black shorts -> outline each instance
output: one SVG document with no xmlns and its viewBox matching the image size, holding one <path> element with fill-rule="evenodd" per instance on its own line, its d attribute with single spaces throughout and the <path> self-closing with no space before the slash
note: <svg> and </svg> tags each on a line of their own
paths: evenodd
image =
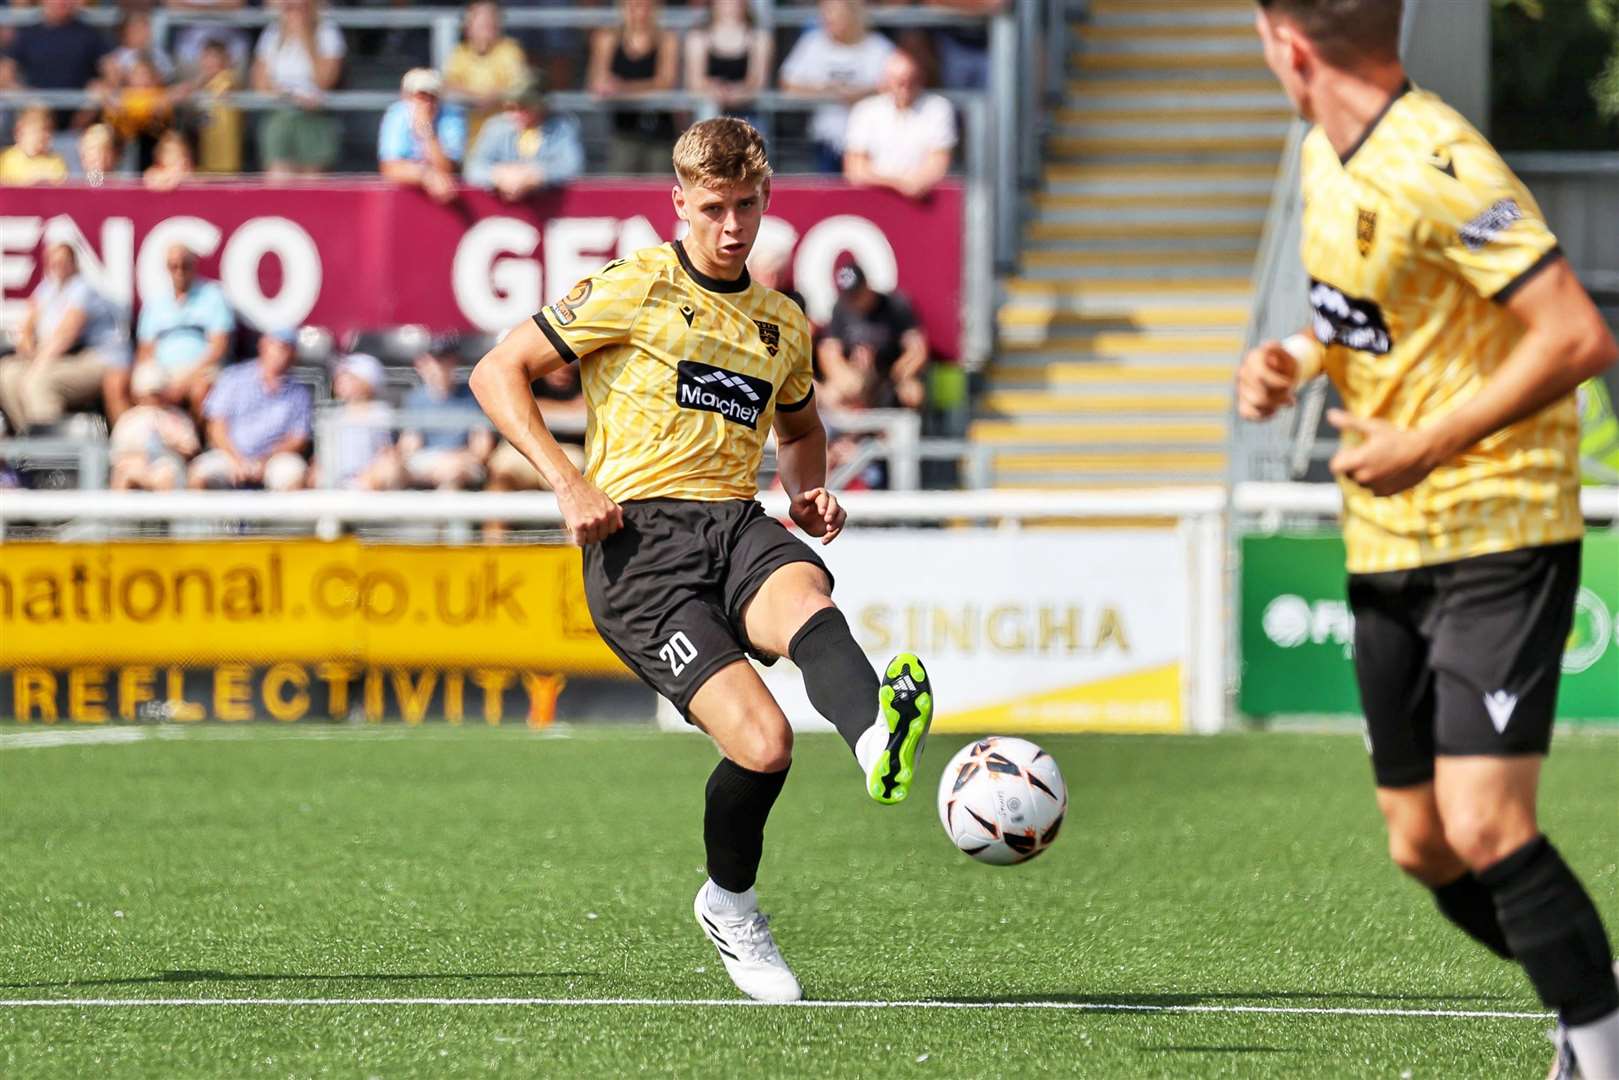
<svg viewBox="0 0 1619 1080">
<path fill-rule="evenodd" d="M 1579 541 L 1480 556 L 1416 569 L 1349 576 L 1348 597 L 1355 619 L 1355 664 L 1377 785 L 1404 788 L 1432 780 L 1435 755 L 1544 755 L 1551 739 L 1563 652 L 1571 629 L 1579 579 Z"/>
<path fill-rule="evenodd" d="M 774 570 L 791 563 L 808 562 L 827 570 L 817 554 L 752 500 L 703 501 L 674 499 L 649 499 L 623 502 L 624 527 L 601 542 L 584 548 L 584 579 L 589 610 L 601 637 L 632 671 L 686 714 L 694 694 L 715 671 L 750 654 L 768 664 L 776 659 L 750 646 L 742 623 L 742 609 Z"/>
</svg>

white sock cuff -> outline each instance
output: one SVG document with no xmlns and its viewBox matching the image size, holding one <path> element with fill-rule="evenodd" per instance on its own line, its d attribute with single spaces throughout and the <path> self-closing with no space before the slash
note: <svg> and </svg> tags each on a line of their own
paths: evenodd
<svg viewBox="0 0 1619 1080">
<path fill-rule="evenodd" d="M 738 916 L 750 914 L 757 910 L 757 899 L 755 887 L 751 887 L 742 892 L 733 892 L 719 886 L 710 878 L 705 886 L 705 904 L 713 913 L 728 916 Z"/>
<path fill-rule="evenodd" d="M 1596 1080 L 1607 1078 L 1619 1078 L 1619 1010 L 1590 1023 L 1577 1026 L 1569 1026 L 1565 1029 L 1576 1058 L 1581 1075 Z"/>
</svg>

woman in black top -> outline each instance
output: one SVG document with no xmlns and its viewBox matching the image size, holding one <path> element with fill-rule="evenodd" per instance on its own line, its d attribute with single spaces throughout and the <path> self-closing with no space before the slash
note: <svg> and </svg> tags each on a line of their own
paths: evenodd
<svg viewBox="0 0 1619 1080">
<path fill-rule="evenodd" d="M 676 32 L 658 27 L 659 3 L 655 0 L 619 0 L 620 26 L 595 30 L 591 40 L 589 89 L 600 98 L 620 100 L 673 91 L 677 85 L 679 42 Z M 675 134 L 674 121 L 667 110 L 619 109 L 612 112 L 614 132 L 607 166 L 611 173 L 667 172 Z"/>
<path fill-rule="evenodd" d="M 710 97 L 722 112 L 731 113 L 741 109 L 766 87 L 773 54 L 773 43 L 768 33 L 752 25 L 748 0 L 712 0 L 711 15 L 707 25 L 690 31 L 686 40 L 686 89 Z"/>
</svg>

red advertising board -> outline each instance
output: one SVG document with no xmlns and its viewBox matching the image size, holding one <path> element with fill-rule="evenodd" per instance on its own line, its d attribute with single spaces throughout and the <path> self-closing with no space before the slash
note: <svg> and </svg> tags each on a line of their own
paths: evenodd
<svg viewBox="0 0 1619 1080">
<path fill-rule="evenodd" d="M 201 272 L 222 281 L 240 316 L 255 326 L 314 324 L 341 331 L 415 322 L 437 329 L 503 329 L 526 318 L 606 260 L 676 237 L 678 225 L 667 182 L 585 182 L 514 205 L 470 189 L 446 207 L 380 182 L 340 181 L 309 188 L 236 183 L 198 185 L 163 194 L 135 186 L 0 188 L 0 316 L 12 316 L 37 279 L 41 241 L 50 222 L 64 217 L 79 231 L 85 272 L 102 292 L 125 304 L 166 285 L 164 250 L 181 241 L 202 254 Z M 875 288 L 900 288 L 912 299 L 939 355 L 956 356 L 960 338 L 963 202 L 960 186 L 943 184 L 925 201 L 914 202 L 891 192 L 804 180 L 779 180 L 759 243 L 791 254 L 791 281 L 805 296 L 812 318 L 825 319 L 835 298 L 833 266 L 846 252 L 858 259 Z"/>
</svg>

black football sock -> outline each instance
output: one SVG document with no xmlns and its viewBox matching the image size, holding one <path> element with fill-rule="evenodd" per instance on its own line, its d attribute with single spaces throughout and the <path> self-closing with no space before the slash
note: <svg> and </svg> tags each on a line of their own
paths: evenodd
<svg viewBox="0 0 1619 1080">
<path fill-rule="evenodd" d="M 789 658 L 801 669 L 809 699 L 819 713 L 835 726 L 852 750 L 877 717 L 879 681 L 867 658 L 856 642 L 843 613 L 833 606 L 812 614 L 789 643 Z"/>
<path fill-rule="evenodd" d="M 709 877 L 718 887 L 741 894 L 753 886 L 762 854 L 764 826 L 771 809 L 782 789 L 788 770 L 771 773 L 756 772 L 742 767 L 727 759 L 722 759 L 707 782 L 704 824 L 704 837 Z"/>
<path fill-rule="evenodd" d="M 1501 926 L 1492 894 L 1473 873 L 1467 872 L 1455 880 L 1432 889 L 1437 906 L 1448 919 L 1474 939 L 1504 959 L 1512 959 L 1513 955 Z"/>
<path fill-rule="evenodd" d="M 1551 843 L 1541 835 L 1478 874 L 1479 881 L 1492 893 L 1505 939 L 1546 1006 L 1556 1009 L 1565 1025 L 1585 1025 L 1619 1009 L 1619 987 L 1615 980 L 1611 950 L 1598 913 L 1586 891 Z"/>
</svg>

